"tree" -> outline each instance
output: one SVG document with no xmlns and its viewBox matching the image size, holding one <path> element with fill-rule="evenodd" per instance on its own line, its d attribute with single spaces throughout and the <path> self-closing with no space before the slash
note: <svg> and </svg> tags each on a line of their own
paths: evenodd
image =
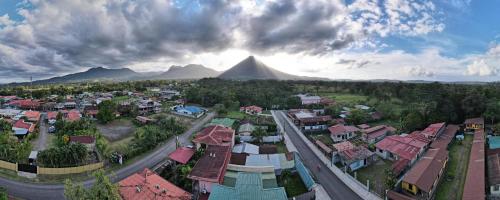
<svg viewBox="0 0 500 200">
<path fill-rule="evenodd" d="M 96 117 L 101 123 L 105 124 L 113 120 L 114 120 L 115 116 L 116 106 L 113 101 L 109 100 L 106 100 L 102 102 L 98 105 L 98 108 L 99 110 Z"/>
<path fill-rule="evenodd" d="M 487 120 L 490 120 L 491 124 L 494 124 L 495 120 L 500 119 L 500 106 L 498 102 L 497 102 L 495 98 L 493 101 L 489 101 L 486 106 L 486 109 L 483 115 Z"/>
<path fill-rule="evenodd" d="M 424 122 L 420 113 L 411 111 L 401 118 L 401 129 L 405 131 L 411 131 L 416 130 L 422 127 L 424 123 Z"/>
<path fill-rule="evenodd" d="M 262 138 L 267 135 L 266 129 L 265 131 L 262 127 L 259 126 L 258 125 L 252 133 L 252 137 L 253 135 L 257 140 L 258 142 L 262 142 Z"/>
<path fill-rule="evenodd" d="M 384 173 L 385 173 L 386 177 L 385 182 L 386 189 L 387 187 L 390 191 L 391 190 L 394 188 L 397 181 L 396 175 L 394 173 L 392 169 L 385 169 Z"/>
<path fill-rule="evenodd" d="M 0 187 L 0 200 L 7 200 L 8 199 L 6 191 L 4 188 Z"/>
<path fill-rule="evenodd" d="M 65 182 L 65 190 L 64 194 L 66 199 L 71 200 L 95 199 L 117 200 L 121 199 L 118 190 L 118 186 L 114 184 L 110 181 L 109 177 L 105 176 L 104 172 L 103 170 L 99 170 L 93 173 L 96 181 L 92 187 L 86 190 L 81 184 L 74 185 L 71 180 L 67 179 Z"/>
<path fill-rule="evenodd" d="M 367 119 L 367 113 L 365 111 L 358 109 L 352 109 L 350 113 L 347 118 L 348 121 L 354 124 L 358 124 L 365 123 Z"/>
<path fill-rule="evenodd" d="M 11 131 L 12 129 L 12 125 L 8 122 L 2 119 L 0 119 L 0 133 L 4 133 L 4 132 L 6 133 Z"/>
<path fill-rule="evenodd" d="M 219 115 L 222 115 L 227 114 L 228 111 L 224 105 L 225 104 L 216 104 L 215 103 L 214 108 Z"/>
</svg>

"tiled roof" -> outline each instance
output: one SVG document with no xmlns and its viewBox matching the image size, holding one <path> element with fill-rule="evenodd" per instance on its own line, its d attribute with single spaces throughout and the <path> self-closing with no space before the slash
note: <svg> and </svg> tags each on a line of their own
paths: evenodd
<svg viewBox="0 0 500 200">
<path fill-rule="evenodd" d="M 398 135 L 394 135 L 386 137 L 382 140 L 380 142 L 376 143 L 376 147 L 379 149 L 385 150 L 397 155 L 402 158 L 410 160 L 413 160 L 417 155 L 430 141 L 424 137 L 417 134 L 404 136 Z"/>
<path fill-rule="evenodd" d="M 173 184 L 167 181 L 155 173 L 148 169 L 144 169 L 142 173 L 138 173 L 134 174 L 119 182 L 119 190 L 121 197 L 125 200 L 190 200 L 193 196 L 187 192 Z"/>
<path fill-rule="evenodd" d="M 51 112 L 47 112 L 47 117 L 49 120 L 52 119 L 56 119 L 58 114 L 58 112 L 52 111 Z"/>
<path fill-rule="evenodd" d="M 190 160 L 193 155 L 194 155 L 195 151 L 194 149 L 185 147 L 182 147 L 175 150 L 175 151 L 170 154 L 169 153 L 169 158 L 180 163 L 185 164 Z"/>
<path fill-rule="evenodd" d="M 222 126 L 214 125 L 216 126 L 211 126 L 204 128 L 201 132 L 197 134 L 193 140 L 193 143 L 198 143 L 210 145 L 231 145 L 233 138 L 234 134 L 234 130 L 230 128 L 226 128 Z"/>
<path fill-rule="evenodd" d="M 340 152 L 343 151 L 355 148 L 356 146 L 351 143 L 352 142 L 346 141 L 344 141 L 339 143 L 333 144 L 333 146 L 336 150 Z"/>
<path fill-rule="evenodd" d="M 444 128 L 445 126 L 445 122 L 441 122 L 443 123 L 437 123 L 429 125 L 429 126 L 422 131 L 420 133 L 424 135 L 429 138 L 432 137 L 436 137 L 440 130 Z"/>
<path fill-rule="evenodd" d="M 473 142 L 470 153 L 470 157 L 468 167 L 464 188 L 463 195 L 463 200 L 468 200 L 485 199 L 486 195 L 485 194 L 485 163 L 484 148 L 485 150 L 484 144 L 485 140 L 484 137 L 484 130 L 475 130 Z"/>
<path fill-rule="evenodd" d="M 328 130 L 330 131 L 331 135 L 337 135 L 346 134 L 346 133 L 359 131 L 359 129 L 353 126 L 345 126 L 340 124 L 329 127 Z"/>
<path fill-rule="evenodd" d="M 316 140 L 315 143 L 325 152 L 329 154 L 332 153 L 332 149 L 319 140 Z"/>
<path fill-rule="evenodd" d="M 27 120 L 34 121 L 39 121 L 41 113 L 40 115 L 40 112 L 36 111 L 27 111 L 23 114 L 29 119 Z"/>
<path fill-rule="evenodd" d="M 404 177 L 403 181 L 417 186 L 421 190 L 426 192 L 430 192 L 433 187 L 434 182 L 438 179 L 439 174 L 444 167 L 448 159 L 448 150 L 440 148 L 438 149 L 429 149 L 419 161 L 408 171 Z"/>
<path fill-rule="evenodd" d="M 231 156 L 231 146 L 208 146 L 204 154 L 201 159 L 199 159 L 188 176 L 190 179 L 210 182 L 217 183 L 222 183 L 222 180 Z"/>
<path fill-rule="evenodd" d="M 67 114 L 66 120 L 71 121 L 76 121 L 80 119 L 80 112 L 77 110 L 70 110 Z"/>
<path fill-rule="evenodd" d="M 21 128 L 26 129 L 30 132 L 33 132 L 35 128 L 35 125 L 33 123 L 25 122 L 25 121 L 21 119 L 21 120 L 16 121 L 16 123 L 12 126 L 16 128 Z"/>
<path fill-rule="evenodd" d="M 95 142 L 95 138 L 91 136 L 70 136 L 69 139 L 70 142 L 76 142 L 84 144 L 91 144 Z"/>
</svg>

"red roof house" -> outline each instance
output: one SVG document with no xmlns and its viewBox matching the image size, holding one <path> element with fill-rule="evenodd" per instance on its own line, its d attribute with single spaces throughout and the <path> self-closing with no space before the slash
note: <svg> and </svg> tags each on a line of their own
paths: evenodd
<svg viewBox="0 0 500 200">
<path fill-rule="evenodd" d="M 25 121 L 21 119 L 21 120 L 16 121 L 14 125 L 13 124 L 13 128 L 21 128 L 26 129 L 31 133 L 35 131 L 35 124 L 27 122 L 25 122 Z"/>
<path fill-rule="evenodd" d="M 206 146 L 208 145 L 225 146 L 231 146 L 231 148 L 234 144 L 235 131 L 232 129 L 217 125 L 212 125 L 214 126 L 209 126 L 205 128 L 195 136 L 194 140 L 193 138 L 193 143 L 195 143 L 198 150 L 202 145 Z"/>
<path fill-rule="evenodd" d="M 188 176 L 188 178 L 193 180 L 196 182 L 193 184 L 197 184 L 200 191 L 205 192 L 211 192 L 212 184 L 222 184 L 225 172 L 228 164 L 231 158 L 231 146 L 215 146 L 209 145 L 206 150 L 205 153 L 201 159 L 199 159 Z"/>
<path fill-rule="evenodd" d="M 8 103 L 8 105 L 11 105 L 16 106 L 22 109 L 28 110 L 33 109 L 39 109 L 40 105 L 40 102 L 37 100 L 26 99 L 23 99 L 19 100 L 13 100 Z"/>
<path fill-rule="evenodd" d="M 430 141 L 429 139 L 419 133 L 414 133 L 405 136 L 397 135 L 388 136 L 376 144 L 376 153 L 380 156 L 385 159 L 394 160 L 406 159 L 410 161 L 409 164 L 412 165 L 416 160 L 418 155 L 421 155 L 429 145 Z"/>
<path fill-rule="evenodd" d="M 57 118 L 58 112 L 52 111 L 51 112 L 47 112 L 47 119 L 50 120 L 55 120 Z"/>
<path fill-rule="evenodd" d="M 245 112 L 245 113 L 253 115 L 262 113 L 263 109 L 261 107 L 257 106 L 253 106 L 255 105 L 252 106 L 240 107 L 240 111 Z"/>
<path fill-rule="evenodd" d="M 464 188 L 462 199 L 466 200 L 486 199 L 485 188 L 485 152 L 485 145 L 484 130 L 480 129 L 475 131 L 474 136 L 473 143 L 471 149 L 466 178 Z"/>
<path fill-rule="evenodd" d="M 355 132 L 361 130 L 356 127 L 352 126 L 347 126 L 340 124 L 329 127 L 328 130 L 330 131 L 331 137 L 334 142 L 339 142 L 344 141 L 351 138 L 355 136 Z"/>
<path fill-rule="evenodd" d="M 24 116 L 26 116 L 28 119 L 28 121 L 35 122 L 35 123 L 39 121 L 41 116 L 40 112 L 36 111 L 25 111 Z"/>
<path fill-rule="evenodd" d="M 430 139 L 434 139 L 438 137 L 444 130 L 446 126 L 445 127 L 445 122 L 441 122 L 443 123 L 437 123 L 429 125 L 429 126 L 422 131 L 420 133 L 424 135 L 425 136 Z"/>
<path fill-rule="evenodd" d="M 69 138 L 69 142 L 75 143 L 79 143 L 83 144 L 87 147 L 88 151 L 93 151 L 93 150 L 95 146 L 95 138 L 92 136 L 70 136 Z"/>
<path fill-rule="evenodd" d="M 192 200 L 192 195 L 161 177 L 157 174 L 150 170 L 146 168 L 140 173 L 136 173 L 126 178 L 119 182 L 119 192 L 122 199 L 127 200 Z"/>
<path fill-rule="evenodd" d="M 65 119 L 68 121 L 72 121 L 71 122 L 80 120 L 81 116 L 80 112 L 77 110 L 70 110 L 67 114 Z"/>
<path fill-rule="evenodd" d="M 390 133 L 394 133 L 396 130 L 396 128 L 390 126 L 384 125 L 381 125 L 373 127 L 361 130 L 362 134 L 363 140 L 371 144 L 377 142 L 381 140 Z"/>
<path fill-rule="evenodd" d="M 175 161 L 183 164 L 187 164 L 193 155 L 194 155 L 195 151 L 194 149 L 185 147 L 182 147 L 175 150 L 175 151 L 170 154 L 169 153 L 169 158 Z"/>
</svg>

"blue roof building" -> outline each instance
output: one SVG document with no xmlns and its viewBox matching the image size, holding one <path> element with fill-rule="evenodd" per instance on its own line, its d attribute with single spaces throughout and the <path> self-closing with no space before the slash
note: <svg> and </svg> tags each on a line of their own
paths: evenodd
<svg viewBox="0 0 500 200">
<path fill-rule="evenodd" d="M 500 136 L 490 136 L 488 139 L 489 149 L 496 149 L 500 148 Z"/>
</svg>

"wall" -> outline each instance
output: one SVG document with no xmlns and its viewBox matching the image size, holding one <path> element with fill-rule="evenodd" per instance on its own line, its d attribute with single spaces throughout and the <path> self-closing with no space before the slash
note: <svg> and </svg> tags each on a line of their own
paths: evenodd
<svg viewBox="0 0 500 200">
<path fill-rule="evenodd" d="M 84 172 L 91 171 L 102 168 L 104 164 L 101 162 L 102 163 L 98 163 L 82 166 L 77 167 L 59 168 L 48 168 L 38 167 L 38 174 L 52 175 L 71 174 L 83 173 Z"/>
<path fill-rule="evenodd" d="M 17 165 L 16 163 L 12 163 L 0 160 L 0 168 L 6 169 L 14 171 L 17 171 Z"/>
</svg>

